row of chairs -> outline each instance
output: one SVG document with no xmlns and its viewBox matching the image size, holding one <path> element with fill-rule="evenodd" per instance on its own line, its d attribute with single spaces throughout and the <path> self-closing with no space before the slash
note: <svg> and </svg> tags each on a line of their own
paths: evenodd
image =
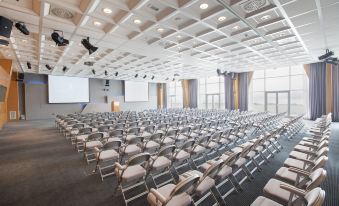
<svg viewBox="0 0 339 206">
<path fill-rule="evenodd" d="M 314 126 L 309 129 L 309 136 L 302 139 L 293 149 L 290 153 L 288 158 L 284 161 L 284 166 L 277 171 L 274 178 L 270 179 L 263 190 L 265 197 L 259 196 L 250 206 L 258 206 L 265 205 L 270 206 L 293 205 L 321 206 L 323 204 L 325 197 L 325 191 L 321 189 L 321 183 L 325 180 L 327 173 L 324 167 L 328 160 L 327 155 L 329 151 L 329 146 L 328 148 L 330 134 L 331 114 L 328 114 L 318 119 Z"/>
</svg>

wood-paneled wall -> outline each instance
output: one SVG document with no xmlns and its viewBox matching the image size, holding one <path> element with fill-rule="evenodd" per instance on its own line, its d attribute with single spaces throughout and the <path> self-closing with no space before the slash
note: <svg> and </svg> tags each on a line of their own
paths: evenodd
<svg viewBox="0 0 339 206">
<path fill-rule="evenodd" d="M 3 126 L 5 122 L 6 124 L 7 120 L 7 102 L 9 90 L 10 83 L 11 79 L 12 71 L 12 60 L 0 59 L 0 84 L 5 87 L 7 88 L 5 100 L 4 102 L 0 102 L 0 130 Z"/>
</svg>

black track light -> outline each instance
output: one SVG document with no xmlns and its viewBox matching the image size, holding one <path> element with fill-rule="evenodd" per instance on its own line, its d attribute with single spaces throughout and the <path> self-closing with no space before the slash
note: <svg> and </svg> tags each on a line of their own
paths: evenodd
<svg viewBox="0 0 339 206">
<path fill-rule="evenodd" d="M 46 64 L 45 66 L 48 70 L 52 70 L 53 69 L 50 65 Z"/>
<path fill-rule="evenodd" d="M 117 73 L 116 71 L 115 76 L 118 76 L 118 72 Z"/>
<path fill-rule="evenodd" d="M 106 77 L 107 75 L 108 77 L 108 71 L 106 69 L 104 73 Z"/>
<path fill-rule="evenodd" d="M 220 69 L 217 69 L 217 75 L 220 76 L 222 74 Z"/>
<path fill-rule="evenodd" d="M 93 75 L 97 74 L 96 73 L 96 72 L 93 68 L 92 71 Z"/>
<path fill-rule="evenodd" d="M 17 22 L 15 25 L 16 28 L 22 33 L 26 35 L 29 35 L 30 33 L 26 26 L 23 22 Z"/>
<path fill-rule="evenodd" d="M 173 78 L 172 81 L 175 81 L 175 78 Z"/>
<path fill-rule="evenodd" d="M 84 47 L 88 50 L 90 55 L 95 52 L 98 48 L 98 47 L 93 46 L 89 41 L 89 37 L 85 38 L 87 39 L 82 39 L 81 42 Z"/>
<path fill-rule="evenodd" d="M 65 39 L 63 36 L 63 32 L 58 30 L 54 30 L 52 34 L 51 33 L 51 37 L 58 47 L 59 46 L 65 46 L 69 44 L 69 40 Z M 62 35 L 61 35 L 57 32 L 62 32 Z"/>
<path fill-rule="evenodd" d="M 169 80 L 168 76 L 165 80 Z"/>
<path fill-rule="evenodd" d="M 153 75 L 151 79 L 154 80 L 155 77 Z"/>
<path fill-rule="evenodd" d="M 332 51 L 328 51 L 330 50 L 326 49 L 326 53 L 325 54 L 318 57 L 319 60 L 325 60 L 330 57 L 334 55 L 334 52 Z"/>
<path fill-rule="evenodd" d="M 31 63 L 29 62 L 27 62 L 27 68 L 30 69 L 31 69 Z"/>
<path fill-rule="evenodd" d="M 65 65 L 62 70 L 64 72 L 66 72 L 68 69 Z"/>
<path fill-rule="evenodd" d="M 138 74 L 136 74 L 135 77 L 136 79 L 138 76 Z"/>
<path fill-rule="evenodd" d="M 146 75 L 144 75 L 143 78 L 144 79 L 148 76 Z"/>
</svg>

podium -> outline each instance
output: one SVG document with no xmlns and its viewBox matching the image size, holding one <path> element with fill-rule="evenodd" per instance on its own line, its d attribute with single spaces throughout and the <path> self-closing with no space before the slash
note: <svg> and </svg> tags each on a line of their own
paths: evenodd
<svg viewBox="0 0 339 206">
<path fill-rule="evenodd" d="M 111 104 L 111 111 L 114 112 L 120 112 L 120 103 L 117 101 L 112 101 Z"/>
</svg>

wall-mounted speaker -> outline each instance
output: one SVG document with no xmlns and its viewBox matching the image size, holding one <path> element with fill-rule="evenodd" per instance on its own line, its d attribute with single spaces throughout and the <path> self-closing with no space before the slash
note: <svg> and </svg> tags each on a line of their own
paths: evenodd
<svg viewBox="0 0 339 206">
<path fill-rule="evenodd" d="M 13 24 L 14 23 L 10 20 L 2 16 L 0 16 L 0 36 L 5 36 L 3 37 L 9 38 L 10 36 Z"/>
<path fill-rule="evenodd" d="M 109 87 L 110 83 L 109 80 L 105 80 L 105 86 L 108 87 Z"/>
<path fill-rule="evenodd" d="M 19 73 L 17 79 L 17 81 L 24 81 L 24 73 Z"/>
</svg>

